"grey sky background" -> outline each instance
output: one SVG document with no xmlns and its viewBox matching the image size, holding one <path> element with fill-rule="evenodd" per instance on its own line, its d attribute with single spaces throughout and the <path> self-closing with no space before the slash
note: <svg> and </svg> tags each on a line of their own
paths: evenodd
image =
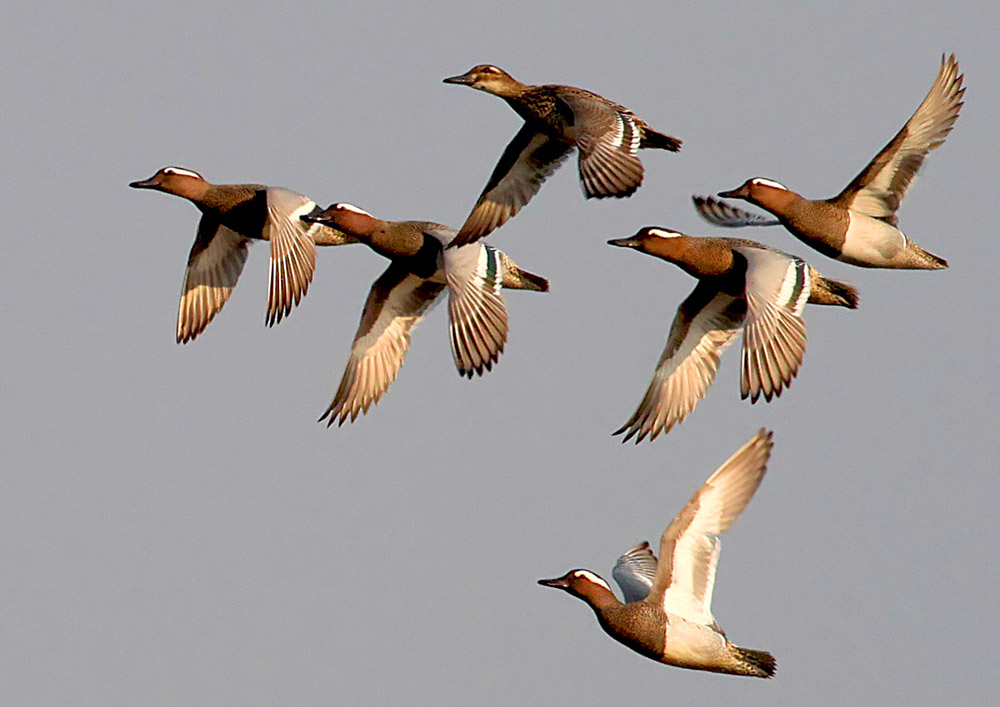
<svg viewBox="0 0 1000 707">
<path fill-rule="evenodd" d="M 798 4 L 507 3 L 219 5 L 174 1 L 124 9 L 116 2 L 10 6 L 2 27 L 4 258 L 0 260 L 6 331 L 0 339 L 0 422 L 4 428 L 0 539 L 0 703 L 9 705 L 632 704 L 742 705 L 985 704 L 996 700 L 1000 521 L 996 193 L 1000 7 L 995 2 Z M 363 246 L 323 249 L 309 295 L 284 323 L 264 328 L 267 245 L 257 244 L 230 302 L 197 341 L 181 347 L 173 341 L 177 296 L 199 213 L 182 199 L 127 188 L 167 164 L 189 167 L 215 182 L 260 182 L 297 189 L 323 204 L 347 200 L 381 217 L 461 224 L 521 120 L 499 99 L 440 82 L 481 62 L 497 63 L 525 82 L 581 85 L 622 103 L 656 128 L 685 140 L 681 153 L 643 152 L 647 181 L 631 200 L 584 201 L 571 164 L 556 173 L 524 212 L 489 238 L 523 267 L 551 278 L 551 293 L 506 292 L 512 327 L 506 351 L 492 373 L 470 382 L 455 375 L 441 306 L 418 328 L 400 377 L 373 412 L 340 430 L 315 423 L 339 381 L 368 288 L 387 263 Z M 737 350 L 729 350 L 707 398 L 683 424 L 651 444 L 622 446 L 612 435 L 642 397 L 677 306 L 696 282 L 672 265 L 604 244 L 654 223 L 697 235 L 730 235 L 698 221 L 689 199 L 766 175 L 814 198 L 837 194 L 909 117 L 933 82 L 942 52 L 956 52 L 968 86 L 965 108 L 945 145 L 933 153 L 899 213 L 904 232 L 952 265 L 943 272 L 866 271 L 829 260 L 775 227 L 742 233 L 798 255 L 862 291 L 861 309 L 807 308 L 809 347 L 799 377 L 778 401 L 754 405 L 739 399 Z M 604 636 L 585 604 L 534 583 L 583 566 L 608 577 L 617 554 L 638 541 L 655 539 L 697 486 L 761 425 L 775 430 L 775 451 L 761 491 L 724 541 L 712 610 L 734 643 L 775 653 L 779 672 L 770 682 L 686 671 L 648 661 Z"/>
</svg>

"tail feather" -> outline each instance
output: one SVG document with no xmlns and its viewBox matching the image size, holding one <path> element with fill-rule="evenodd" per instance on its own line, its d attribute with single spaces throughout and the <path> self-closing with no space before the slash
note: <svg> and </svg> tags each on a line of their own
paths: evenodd
<svg viewBox="0 0 1000 707">
<path fill-rule="evenodd" d="M 776 660 L 773 655 L 768 652 L 764 651 L 732 646 L 738 659 L 744 663 L 747 670 L 746 674 L 758 677 L 767 678 L 773 677 L 776 671 Z"/>
<path fill-rule="evenodd" d="M 860 297 L 857 289 L 851 285 L 842 281 L 835 280 L 828 278 L 822 278 L 822 284 L 827 293 L 833 298 L 832 301 L 820 302 L 823 304 L 832 304 L 849 308 L 854 309 L 858 307 Z"/>
<path fill-rule="evenodd" d="M 549 290 L 549 281 L 545 278 L 534 274 L 519 268 L 510 257 L 503 254 L 502 258 L 503 264 L 503 274 L 502 287 L 509 289 L 516 289 L 546 292 Z"/>
<path fill-rule="evenodd" d="M 912 251 L 924 261 L 927 263 L 926 269 L 943 269 L 948 267 L 948 262 L 944 259 L 938 256 L 932 254 L 910 241 L 907 248 Z"/>
<path fill-rule="evenodd" d="M 647 126 L 643 126 L 640 147 L 646 149 L 662 149 L 674 152 L 680 151 L 682 141 L 655 130 Z"/>
</svg>

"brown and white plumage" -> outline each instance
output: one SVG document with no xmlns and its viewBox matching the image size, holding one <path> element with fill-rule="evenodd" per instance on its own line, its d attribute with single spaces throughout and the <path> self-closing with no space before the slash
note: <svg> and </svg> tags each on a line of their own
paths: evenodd
<svg viewBox="0 0 1000 707">
<path fill-rule="evenodd" d="M 178 309 L 177 343 L 186 343 L 201 333 L 227 301 L 240 276 L 253 240 L 268 240 L 271 245 L 267 306 L 265 322 L 268 326 L 278 323 L 305 295 L 314 274 L 316 244 L 339 245 L 352 242 L 348 237 L 319 225 L 305 223 L 299 218 L 316 210 L 316 204 L 303 195 L 287 189 L 253 184 L 218 185 L 210 184 L 196 172 L 178 167 L 165 167 L 149 179 L 131 183 L 130 187 L 161 191 L 186 198 L 196 205 L 202 213 L 196 238 L 190 252 Z"/>
<path fill-rule="evenodd" d="M 806 344 L 805 324 L 801 316 L 806 302 L 857 307 L 857 293 L 851 286 L 822 277 L 802 260 L 752 241 L 738 239 L 696 238 L 663 228 L 647 227 L 631 238 L 608 241 L 612 245 L 635 248 L 673 263 L 699 279 L 698 285 L 677 309 L 664 350 L 643 399 L 631 417 L 615 434 L 625 434 L 623 441 L 653 439 L 683 420 L 704 396 L 714 380 L 720 356 L 743 330 L 741 384 L 741 396 L 755 402 L 762 396 L 769 401 L 790 384 L 801 363 Z"/>
<path fill-rule="evenodd" d="M 522 84 L 497 66 L 478 65 L 462 75 L 446 78 L 444 82 L 467 86 L 493 94 L 505 100 L 526 122 L 506 148 L 477 202 L 453 243 L 454 248 L 481 238 L 510 219 L 535 195 L 546 178 L 560 166 L 574 147 L 579 150 L 578 170 L 586 198 L 626 197 L 635 192 L 643 180 L 643 168 L 638 156 L 639 148 L 654 148 L 678 151 L 681 141 L 652 129 L 627 109 L 593 92 L 571 86 Z"/>
<path fill-rule="evenodd" d="M 333 400 L 319 420 L 328 419 L 328 425 L 336 421 L 341 425 L 349 419 L 352 423 L 359 414 L 366 413 L 371 405 L 378 402 L 394 380 L 409 348 L 410 334 L 444 289 L 444 285 L 426 280 L 410 273 L 403 267 L 393 263 L 373 284 L 366 302 L 345 370 Z"/>
<path fill-rule="evenodd" d="M 760 486 L 772 448 L 771 434 L 763 428 L 711 475 L 670 523 L 661 535 L 659 562 L 646 542 L 629 549 L 617 560 L 612 574 L 622 591 L 626 603 L 618 601 L 607 582 L 590 570 L 575 569 L 558 578 L 539 580 L 539 584 L 563 590 L 585 601 L 594 611 L 603 630 L 614 639 L 646 657 L 666 664 L 700 670 L 765 678 L 775 675 L 776 659 L 766 651 L 743 648 L 730 642 L 710 611 L 720 547 L 718 535 L 730 528 Z"/>
<path fill-rule="evenodd" d="M 519 269 L 507 255 L 481 242 L 453 249 L 445 248 L 457 232 L 433 221 L 384 221 L 355 206 L 341 203 L 304 218 L 307 222 L 322 223 L 345 233 L 391 260 L 392 264 L 372 287 L 352 349 L 350 359 L 335 397 L 321 420 L 350 422 L 379 400 L 394 379 L 409 347 L 409 332 L 442 293 L 448 291 L 449 337 L 454 360 L 460 374 L 469 377 L 489 371 L 504 349 L 509 327 L 506 308 L 500 292 L 501 287 L 547 291 L 548 280 Z"/>
<path fill-rule="evenodd" d="M 896 211 L 929 151 L 940 146 L 953 127 L 963 103 L 963 76 L 959 75 L 957 61 L 953 53 L 950 57 L 942 56 L 940 71 L 928 94 L 911 117 L 894 137 L 832 202 L 859 213 L 884 221 L 893 226 L 897 225 Z"/>
<path fill-rule="evenodd" d="M 701 216 L 715 225 L 727 227 L 782 225 L 802 241 L 829 256 L 860 267 L 934 270 L 947 268 L 947 261 L 922 249 L 898 229 L 897 210 L 929 151 L 941 145 L 957 120 L 965 91 L 955 56 L 942 57 L 941 67 L 932 88 L 915 112 L 900 130 L 839 195 L 825 200 L 809 200 L 774 180 L 755 176 L 736 189 L 719 193 L 719 197 L 743 199 L 776 215 L 777 221 L 754 215 L 710 197 L 695 197 L 695 206 Z"/>
<path fill-rule="evenodd" d="M 733 342 L 741 330 L 746 313 L 746 301 L 741 297 L 734 297 L 718 291 L 713 285 L 700 283 L 678 308 L 668 335 L 666 346 L 657 365 L 652 379 L 639 405 L 628 421 L 615 434 L 626 433 L 623 442 L 635 436 L 637 444 L 648 436 L 651 441 L 685 419 L 707 392 L 714 380 L 721 355 Z"/>
<path fill-rule="evenodd" d="M 771 433 L 762 429 L 719 467 L 692 496 L 686 505 L 673 519 L 661 536 L 657 571 L 646 602 L 661 604 L 667 614 L 675 614 L 687 620 L 719 630 L 710 608 L 721 542 L 717 536 L 729 528 L 746 507 L 759 487 L 773 446 Z"/>
<path fill-rule="evenodd" d="M 178 343 L 186 343 L 201 333 L 227 301 L 241 274 L 249 252 L 250 239 L 240 235 L 216 222 L 203 217 L 199 227 L 198 234 L 190 252 L 178 308 L 176 336 Z"/>
</svg>

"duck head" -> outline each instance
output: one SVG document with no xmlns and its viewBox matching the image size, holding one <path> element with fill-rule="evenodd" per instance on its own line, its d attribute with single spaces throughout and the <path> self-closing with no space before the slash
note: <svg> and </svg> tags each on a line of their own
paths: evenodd
<svg viewBox="0 0 1000 707">
<path fill-rule="evenodd" d="M 559 578 L 538 580 L 538 584 L 563 590 L 585 601 L 592 606 L 598 607 L 619 602 L 607 582 L 595 573 L 585 569 L 574 569 Z"/>
<path fill-rule="evenodd" d="M 718 196 L 724 198 L 736 198 L 760 205 L 782 200 L 792 193 L 788 188 L 776 181 L 761 177 L 756 177 L 746 181 L 738 188 L 728 191 L 719 192 Z"/>
<path fill-rule="evenodd" d="M 641 229 L 630 238 L 607 240 L 609 245 L 636 249 L 642 252 L 669 260 L 674 260 L 681 252 L 690 239 L 687 235 L 661 227 L 649 226 Z"/>
<path fill-rule="evenodd" d="M 369 213 L 358 207 L 347 203 L 335 203 L 324 210 L 301 216 L 302 220 L 308 223 L 316 223 L 333 228 L 353 236 L 362 238 L 370 235 L 377 229 L 379 221 Z"/>
<path fill-rule="evenodd" d="M 205 190 L 208 184 L 200 174 L 191 170 L 174 166 L 169 166 L 161 169 L 148 179 L 144 180 L 131 182 L 129 187 L 139 189 L 150 189 L 183 196 L 190 196 Z"/>
<path fill-rule="evenodd" d="M 464 85 L 496 95 L 501 96 L 513 89 L 522 85 L 502 69 L 494 65 L 484 64 L 475 66 L 464 74 L 445 78 L 444 83 Z"/>
</svg>

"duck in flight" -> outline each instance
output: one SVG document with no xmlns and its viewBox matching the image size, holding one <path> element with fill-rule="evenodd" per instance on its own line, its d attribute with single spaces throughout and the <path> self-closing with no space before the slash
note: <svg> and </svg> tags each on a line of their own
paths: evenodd
<svg viewBox="0 0 1000 707">
<path fill-rule="evenodd" d="M 825 200 L 808 200 L 775 180 L 758 177 L 750 179 L 736 189 L 719 193 L 718 197 L 742 199 L 766 210 L 778 218 L 774 219 L 750 213 L 712 197 L 693 196 L 695 207 L 700 215 L 714 225 L 729 227 L 782 225 L 796 237 L 827 256 L 861 267 L 933 270 L 947 268 L 947 261 L 921 248 L 899 230 L 896 212 L 929 151 L 941 145 L 957 120 L 965 91 L 955 55 L 942 58 L 939 74 L 927 96 L 904 126 L 839 195 Z"/>
<path fill-rule="evenodd" d="M 187 343 L 200 334 L 226 303 L 242 272 L 250 244 L 255 240 L 269 240 L 271 246 L 266 324 L 270 326 L 280 321 L 306 294 L 315 270 L 315 245 L 340 245 L 356 242 L 353 238 L 328 227 L 303 222 L 300 217 L 320 210 L 314 202 L 301 194 L 287 189 L 256 184 L 211 184 L 195 171 L 170 165 L 161 169 L 149 179 L 129 183 L 132 188 L 154 190 L 183 197 L 192 202 L 202 213 L 195 241 L 190 252 L 178 309 L 176 337 L 178 343 Z"/>
<path fill-rule="evenodd" d="M 765 678 L 774 676 L 777 662 L 769 652 L 736 646 L 731 643 L 710 611 L 720 547 L 719 535 L 732 525 L 751 500 L 763 478 L 773 444 L 772 433 L 762 429 L 715 471 L 667 526 L 660 539 L 659 562 L 646 542 L 627 550 L 616 562 L 612 575 L 623 593 L 624 603 L 618 599 L 606 581 L 590 570 L 575 569 L 558 578 L 539 580 L 539 584 L 563 590 L 585 601 L 594 610 L 601 628 L 615 640 L 646 657 L 662 663 L 697 670 Z"/>
<path fill-rule="evenodd" d="M 643 167 L 637 155 L 639 149 L 662 149 L 675 152 L 681 148 L 681 141 L 651 128 L 626 108 L 590 91 L 570 86 L 522 84 L 497 66 L 477 65 L 464 74 L 443 79 L 445 83 L 463 85 L 495 95 L 505 100 L 526 122 L 503 153 L 478 201 L 452 244 L 456 247 L 482 238 L 514 216 L 538 191 L 543 183 L 566 159 L 574 147 L 579 150 L 579 175 L 586 198 L 627 197 L 637 190 L 643 179 Z"/>
<path fill-rule="evenodd" d="M 637 444 L 648 436 L 651 441 L 683 420 L 704 396 L 714 380 L 720 356 L 743 330 L 741 394 L 755 403 L 761 395 L 768 401 L 779 395 L 797 373 L 806 347 L 806 327 L 801 315 L 806 303 L 841 306 L 854 309 L 858 304 L 858 292 L 849 284 L 826 278 L 800 259 L 751 240 L 694 237 L 659 227 L 645 227 L 630 238 L 609 240 L 610 245 L 632 248 L 675 264 L 700 281 L 692 292 L 681 304 L 674 318 L 664 350 L 645 395 L 630 419 L 613 434 L 624 434 L 623 443 L 634 436 Z"/>
<path fill-rule="evenodd" d="M 489 371 L 504 349 L 508 331 L 508 317 L 500 288 L 548 291 L 548 280 L 520 269 L 508 255 L 481 242 L 457 248 L 445 248 L 455 236 L 455 230 L 434 222 L 381 220 L 352 204 L 338 203 L 319 213 L 301 217 L 308 223 L 320 224 L 342 232 L 390 260 L 390 265 L 371 287 L 352 346 L 348 363 L 334 398 L 320 420 L 327 419 L 328 425 L 353 421 L 381 398 L 397 375 L 408 350 L 411 332 L 447 288 L 452 353 L 460 374 L 469 377 Z"/>
</svg>

